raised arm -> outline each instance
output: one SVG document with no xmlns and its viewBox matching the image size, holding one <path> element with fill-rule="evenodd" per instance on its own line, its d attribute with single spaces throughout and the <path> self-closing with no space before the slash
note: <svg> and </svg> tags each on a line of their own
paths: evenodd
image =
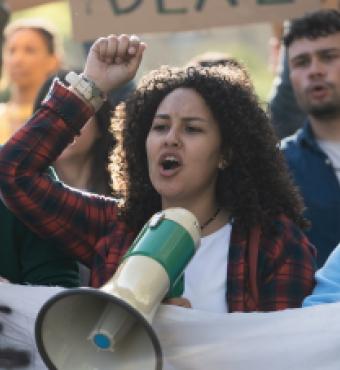
<svg viewBox="0 0 340 370">
<path fill-rule="evenodd" d="M 0 151 L 0 191 L 5 203 L 21 220 L 42 237 L 51 237 L 88 265 L 93 257 L 94 247 L 105 232 L 105 228 L 112 225 L 116 220 L 116 206 L 113 199 L 82 193 L 54 181 L 44 173 L 47 168 L 79 132 L 81 128 L 94 112 L 93 107 L 80 95 L 56 82 L 42 107 L 9 141 Z M 104 93 L 119 86 L 133 77 L 138 69 L 145 46 L 136 37 L 118 36 L 111 36 L 97 40 L 91 49 L 87 59 L 84 74 L 96 84 Z"/>
</svg>

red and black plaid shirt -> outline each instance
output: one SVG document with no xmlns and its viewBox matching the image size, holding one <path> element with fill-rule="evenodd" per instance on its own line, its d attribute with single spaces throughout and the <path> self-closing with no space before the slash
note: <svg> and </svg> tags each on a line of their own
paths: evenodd
<svg viewBox="0 0 340 370">
<path fill-rule="evenodd" d="M 21 129 L 16 133 L 0 152 L 0 182 L 2 195 L 9 208 L 15 213 L 31 228 L 43 237 L 53 238 L 73 255 L 91 268 L 91 285 L 98 288 L 107 281 L 115 271 L 119 262 L 136 235 L 136 231 L 132 231 L 121 221 L 117 219 L 116 203 L 114 199 L 78 191 L 70 188 L 59 182 L 55 182 L 45 175 L 46 168 L 53 162 L 93 113 L 90 108 L 71 92 L 58 83 L 54 84 L 53 92 L 45 102 L 42 109 Z M 277 219 L 277 236 L 272 239 L 261 238 L 259 245 L 258 266 L 257 274 L 259 295 L 258 310 L 265 311 L 299 307 L 304 297 L 311 292 L 314 282 L 314 249 L 300 230 L 287 217 L 283 216 Z M 249 284 L 247 260 L 247 239 L 239 232 L 237 224 L 233 224 L 228 263 L 227 300 L 229 311 L 247 311 L 246 297 L 249 292 Z"/>
</svg>

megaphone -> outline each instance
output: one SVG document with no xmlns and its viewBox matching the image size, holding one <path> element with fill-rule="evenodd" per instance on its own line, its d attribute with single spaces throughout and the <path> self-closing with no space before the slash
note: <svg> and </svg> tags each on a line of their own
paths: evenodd
<svg viewBox="0 0 340 370">
<path fill-rule="evenodd" d="M 110 280 L 99 289 L 88 288 L 68 289 L 54 296 L 43 305 L 38 314 L 35 325 L 35 334 L 38 350 L 43 360 L 49 369 L 68 370 L 116 370 L 130 370 L 134 369 L 147 370 L 161 370 L 163 365 L 162 350 L 157 336 L 152 327 L 152 322 L 154 315 L 165 296 L 181 296 L 184 269 L 196 251 L 200 240 L 200 226 L 195 216 L 190 212 L 182 208 L 169 208 L 154 215 L 145 225 L 123 258 L 116 272 Z"/>
</svg>

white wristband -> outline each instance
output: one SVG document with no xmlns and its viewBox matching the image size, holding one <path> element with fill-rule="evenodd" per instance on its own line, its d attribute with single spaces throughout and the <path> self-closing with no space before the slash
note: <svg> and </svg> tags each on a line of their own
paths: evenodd
<svg viewBox="0 0 340 370">
<path fill-rule="evenodd" d="M 92 105 L 95 111 L 98 111 L 102 105 L 105 99 L 104 95 L 101 91 L 95 84 L 95 83 L 83 75 L 78 75 L 72 71 L 66 75 L 65 80 L 72 86 L 74 90 L 78 93 L 87 101 Z"/>
</svg>

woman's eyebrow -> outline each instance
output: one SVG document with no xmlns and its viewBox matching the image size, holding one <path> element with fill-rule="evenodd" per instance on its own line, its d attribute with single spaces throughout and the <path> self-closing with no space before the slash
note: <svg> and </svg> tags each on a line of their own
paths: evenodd
<svg viewBox="0 0 340 370">
<path fill-rule="evenodd" d="M 170 116 L 168 114 L 158 113 L 156 115 L 155 113 L 155 118 L 168 119 Z"/>
<path fill-rule="evenodd" d="M 201 117 L 195 116 L 187 116 L 182 118 L 183 121 L 197 121 L 206 122 L 207 120 Z M 169 119 L 170 117 L 170 115 L 169 114 L 157 113 L 159 114 L 155 114 L 155 118 L 165 119 Z"/>
<path fill-rule="evenodd" d="M 181 119 L 185 122 L 197 121 L 200 122 L 204 123 L 208 122 L 206 121 L 208 120 L 201 117 L 191 116 L 187 116 L 189 117 L 185 117 Z"/>
</svg>

